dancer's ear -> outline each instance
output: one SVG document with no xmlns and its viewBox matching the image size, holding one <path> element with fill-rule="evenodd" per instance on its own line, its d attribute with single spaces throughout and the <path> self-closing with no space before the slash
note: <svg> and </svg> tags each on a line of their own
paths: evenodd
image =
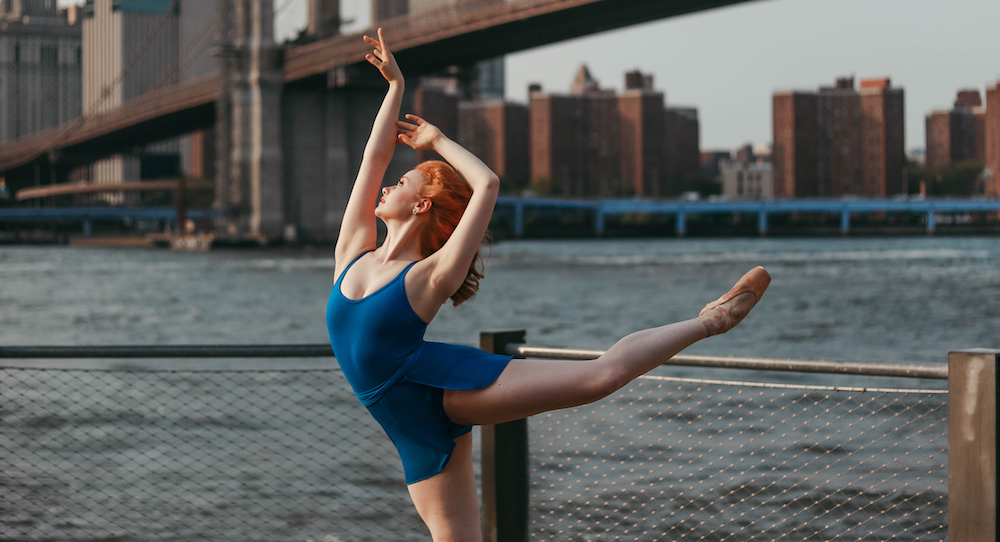
<svg viewBox="0 0 1000 542">
<path fill-rule="evenodd" d="M 414 207 L 414 214 L 421 214 L 425 213 L 431 209 L 432 203 L 429 199 L 423 197 Z"/>
</svg>

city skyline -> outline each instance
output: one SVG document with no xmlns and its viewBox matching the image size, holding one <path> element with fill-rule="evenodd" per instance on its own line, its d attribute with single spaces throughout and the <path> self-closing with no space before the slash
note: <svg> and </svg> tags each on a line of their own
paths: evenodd
<svg viewBox="0 0 1000 542">
<path fill-rule="evenodd" d="M 993 28 L 1000 19 L 1000 3 L 993 0 L 812 0 L 761 0 L 638 25 L 508 55 L 506 63 L 507 100 L 528 103 L 527 85 L 540 82 L 546 92 L 567 93 L 574 73 L 584 62 L 603 87 L 623 91 L 625 72 L 635 69 L 654 74 L 654 85 L 667 93 L 667 104 L 698 107 L 702 126 L 702 149 L 734 149 L 745 143 L 771 142 L 771 96 L 774 91 L 811 89 L 834 84 L 837 77 L 854 75 L 855 80 L 884 77 L 906 90 L 906 148 L 924 147 L 924 116 L 934 110 L 949 108 L 959 88 L 977 88 L 981 93 L 1000 78 L 999 41 Z M 278 32 L 293 36 L 295 27 L 305 25 L 306 0 L 278 0 L 276 10 L 285 2 L 291 2 L 277 18 Z M 341 0 L 343 17 L 355 20 L 345 31 L 363 30 L 368 24 L 368 0 Z M 640 53 L 644 46 L 659 51 L 679 50 L 680 54 L 645 57 Z M 714 32 L 725 37 L 700 43 L 698 51 L 689 45 Z"/>
<path fill-rule="evenodd" d="M 949 108 L 957 90 L 970 87 L 982 92 L 1000 78 L 1000 65 L 995 54 L 1000 45 L 990 24 L 1000 20 L 1000 2 L 985 0 L 812 0 L 762 0 L 628 27 L 508 55 L 506 62 L 506 99 L 527 104 L 527 84 L 539 82 L 546 92 L 566 93 L 578 66 L 585 63 L 603 88 L 623 91 L 625 72 L 636 69 L 653 74 L 656 87 L 666 91 L 668 105 L 694 106 L 700 110 L 703 149 L 734 149 L 743 144 L 771 142 L 771 94 L 776 91 L 811 89 L 833 83 L 837 77 L 852 75 L 859 79 L 887 77 L 906 90 L 905 148 L 924 147 L 924 116 L 935 110 Z M 306 24 L 307 0 L 275 0 L 277 36 L 282 39 L 294 36 Z M 351 22 L 344 27 L 345 33 L 366 29 L 370 19 L 369 0 L 341 0 L 342 17 Z M 60 0 L 60 6 L 78 2 Z M 679 51 L 663 56 L 662 51 Z"/>
</svg>

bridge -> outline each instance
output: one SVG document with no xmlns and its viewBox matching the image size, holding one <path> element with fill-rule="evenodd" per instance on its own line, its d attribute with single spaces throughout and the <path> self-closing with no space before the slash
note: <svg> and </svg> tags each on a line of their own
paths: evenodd
<svg viewBox="0 0 1000 542">
<path fill-rule="evenodd" d="M 527 209 L 583 209 L 594 213 L 594 232 L 598 235 L 604 234 L 605 217 L 628 214 L 674 215 L 676 221 L 675 234 L 683 237 L 687 232 L 687 215 L 712 214 L 742 214 L 757 215 L 757 233 L 763 237 L 768 231 L 769 216 L 796 213 L 819 213 L 840 215 L 840 233 L 846 235 L 850 232 L 851 216 L 869 213 L 900 213 L 924 215 L 927 234 L 934 234 L 938 216 L 972 213 L 995 213 L 1000 217 L 1000 199 L 819 199 L 690 201 L 678 200 L 625 199 L 581 200 L 550 198 L 499 197 L 496 205 L 513 207 L 513 229 L 516 237 L 524 234 L 524 216 Z"/>
<path fill-rule="evenodd" d="M 226 134 L 241 115 L 257 115 L 265 135 L 235 134 L 228 154 L 251 155 L 254 140 L 271 149 L 270 155 L 298 147 L 303 134 L 281 134 L 281 123 L 298 126 L 297 119 L 319 115 L 325 122 L 307 136 L 324 140 L 315 150 L 320 152 L 332 146 L 349 160 L 358 161 L 367 129 L 382 97 L 364 88 L 371 71 L 364 58 L 369 49 L 358 34 L 336 36 L 285 49 L 269 42 L 273 21 L 266 19 L 257 28 L 257 51 L 243 50 L 231 54 L 243 64 L 236 88 L 228 88 L 218 73 L 158 88 L 122 104 L 114 110 L 85 116 L 70 123 L 0 145 L 0 175 L 5 175 L 12 188 L 64 181 L 70 169 L 147 144 L 214 126 Z M 442 8 L 390 19 L 381 24 L 392 41 L 396 57 L 408 76 L 426 74 L 548 44 L 630 25 L 745 2 L 750 0 L 512 0 L 504 2 L 450 3 Z M 243 217 L 236 228 L 256 235 L 273 236 L 289 223 L 314 231 L 317 238 L 335 235 L 350 186 L 336 188 L 325 198 L 323 210 L 302 208 L 301 193 L 317 190 L 316 182 L 331 178 L 338 184 L 351 183 L 357 166 L 335 160 L 299 168 L 286 164 L 297 157 L 283 156 L 274 163 L 247 165 L 248 157 L 234 158 L 232 166 L 221 161 L 216 183 L 220 207 Z M 261 10 L 273 10 L 271 0 L 227 0 L 236 4 L 236 17 L 251 12 L 248 2 L 261 2 Z M 250 87 L 259 89 L 262 103 L 247 104 Z M 404 151 L 397 161 L 403 169 L 415 159 Z M 284 179 L 283 186 L 270 186 L 260 177 Z M 246 43 L 254 43 L 254 36 L 236 36 Z M 261 74 L 256 81 L 246 74 L 255 70 Z M 352 132 L 342 128 L 350 125 L 360 127 Z M 255 57 L 258 65 L 246 65 Z M 268 77 L 279 81 L 269 86 Z"/>
<path fill-rule="evenodd" d="M 768 235 L 769 216 L 797 213 L 817 213 L 839 215 L 841 235 L 849 235 L 851 227 L 851 216 L 873 213 L 887 213 L 923 215 L 927 235 L 936 233 L 938 218 L 973 213 L 990 213 L 1000 217 L 1000 199 L 819 199 L 702 201 L 635 199 L 611 199 L 591 200 L 500 196 L 496 207 L 513 210 L 513 232 L 518 238 L 525 233 L 524 225 L 526 213 L 541 210 L 574 212 L 584 210 L 594 215 L 594 235 L 604 235 L 606 217 L 630 214 L 666 215 L 675 217 L 675 234 L 681 238 L 687 234 L 687 216 L 692 215 L 730 215 L 737 213 L 757 216 L 757 233 L 762 236 Z M 192 219 L 215 218 L 217 213 L 204 209 L 180 211 L 172 207 L 79 207 L 65 208 L 0 208 L 0 222 L 56 222 L 66 224 L 80 224 L 84 235 L 90 235 L 93 222 L 119 222 L 123 220 L 156 220 L 173 223 L 176 229 L 180 214 Z"/>
</svg>

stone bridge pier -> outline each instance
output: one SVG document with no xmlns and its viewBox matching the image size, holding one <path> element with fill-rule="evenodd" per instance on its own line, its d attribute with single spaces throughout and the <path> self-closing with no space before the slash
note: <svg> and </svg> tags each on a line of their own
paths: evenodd
<svg viewBox="0 0 1000 542">
<path fill-rule="evenodd" d="M 325 75 L 288 83 L 283 82 L 282 47 L 273 41 L 273 0 L 219 0 L 219 8 L 235 15 L 224 19 L 220 52 L 220 96 L 216 105 L 217 152 L 215 209 L 221 212 L 215 228 L 222 241 L 335 241 L 343 215 L 376 114 L 384 96 L 386 84 L 375 70 L 367 71 L 356 67 L 340 68 Z M 399 146 L 385 178 L 398 178 L 415 164 L 415 152 L 406 146 Z M 310 16 L 314 19 L 336 11 L 336 0 L 312 0 Z M 328 24 L 310 24 L 309 29 L 320 38 L 336 31 Z M 409 91 L 402 107 L 407 111 L 414 101 Z"/>
</svg>

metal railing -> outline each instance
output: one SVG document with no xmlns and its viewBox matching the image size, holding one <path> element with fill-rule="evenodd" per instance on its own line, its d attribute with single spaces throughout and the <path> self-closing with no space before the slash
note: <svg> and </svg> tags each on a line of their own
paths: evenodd
<svg viewBox="0 0 1000 542">
<path fill-rule="evenodd" d="M 483 429 L 484 513 L 487 540 L 521 541 L 529 537 L 558 540 L 621 539 L 656 540 L 944 540 L 970 542 L 996 538 L 996 385 L 1000 350 L 951 352 L 947 365 L 889 364 L 678 355 L 663 365 L 816 373 L 888 378 L 947 380 L 948 389 L 745 382 L 649 374 L 603 401 Z M 586 360 L 598 358 L 603 351 L 525 346 L 524 331 L 483 334 L 482 349 L 521 357 Z"/>
<path fill-rule="evenodd" d="M 481 448 L 484 530 L 487 540 L 558 539 L 850 540 L 871 539 L 976 541 L 994 538 L 996 501 L 996 369 L 1000 351 L 952 352 L 948 367 L 676 355 L 669 365 L 948 379 L 948 390 L 740 382 L 650 374 L 599 403 L 481 429 Z M 0 364 L 0 396 L 3 406 L 0 451 L 2 530 L 4 540 L 65 540 L 113 538 L 117 540 L 343 540 L 426 539 L 426 531 L 410 505 L 393 446 L 356 400 L 335 364 L 301 369 L 281 359 L 331 356 L 329 345 L 63 347 L 2 347 L 0 357 L 15 361 Z M 601 351 L 526 346 L 523 331 L 482 333 L 482 349 L 533 358 L 594 359 Z M 109 362 L 102 368 L 78 368 L 77 361 L 39 364 L 33 358 L 123 360 L 145 358 L 269 358 L 268 368 L 246 368 L 244 361 L 220 368 Z"/>
</svg>

